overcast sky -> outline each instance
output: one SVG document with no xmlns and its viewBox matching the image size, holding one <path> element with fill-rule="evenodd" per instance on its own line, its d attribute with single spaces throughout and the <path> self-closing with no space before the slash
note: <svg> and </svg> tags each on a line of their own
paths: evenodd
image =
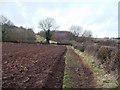
<svg viewBox="0 0 120 90">
<path fill-rule="evenodd" d="M 23 26 L 27 28 L 29 28 L 27 27 L 33 28 L 34 32 L 37 32 L 41 30 L 38 27 L 38 22 L 43 19 L 47 17 L 51 17 L 55 19 L 58 25 L 60 25 L 59 31 L 60 30 L 66 30 L 68 31 L 71 25 L 79 25 L 84 29 L 91 30 L 93 34 L 94 37 L 117 37 L 118 35 L 118 4 L 119 0 L 2 0 L 4 1 L 0 1 L 0 15 L 4 15 L 5 16 L 12 21 L 15 25 L 19 26 Z"/>
</svg>

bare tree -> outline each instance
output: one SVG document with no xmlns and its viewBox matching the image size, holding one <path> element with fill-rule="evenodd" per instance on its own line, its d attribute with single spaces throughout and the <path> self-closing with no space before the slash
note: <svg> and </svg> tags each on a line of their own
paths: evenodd
<svg viewBox="0 0 120 90">
<path fill-rule="evenodd" d="M 46 41 L 49 45 L 50 38 L 51 40 L 51 35 L 50 31 L 52 30 L 56 30 L 59 26 L 57 25 L 55 20 L 53 18 L 47 17 L 47 18 L 40 21 L 39 24 L 39 28 L 45 31 L 46 35 Z"/>
<path fill-rule="evenodd" d="M 72 25 L 70 28 L 71 33 L 72 33 L 77 37 L 81 34 L 82 30 L 82 27 L 80 26 Z"/>
<path fill-rule="evenodd" d="M 0 18 L 0 25 L 2 25 L 6 23 L 7 22 L 7 18 L 1 15 Z"/>
<path fill-rule="evenodd" d="M 2 35 L 2 39 L 4 42 L 5 37 L 8 32 L 8 26 L 14 26 L 14 24 L 8 19 L 4 16 L 2 15 L 0 15 L 0 24 Z"/>
<path fill-rule="evenodd" d="M 92 36 L 92 32 L 89 30 L 85 30 L 82 35 L 84 37 L 91 37 Z"/>
<path fill-rule="evenodd" d="M 14 22 L 12 22 L 4 16 L 2 15 L 0 15 L 0 25 L 6 25 L 4 24 L 11 26 L 15 25 L 12 23 Z"/>
<path fill-rule="evenodd" d="M 93 43 L 92 32 L 89 30 L 85 30 L 82 35 L 82 38 L 86 44 L 92 44 Z"/>
</svg>

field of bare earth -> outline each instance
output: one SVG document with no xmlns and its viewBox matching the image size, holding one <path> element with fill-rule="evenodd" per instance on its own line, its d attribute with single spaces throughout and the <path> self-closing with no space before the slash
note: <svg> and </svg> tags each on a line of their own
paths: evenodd
<svg viewBox="0 0 120 90">
<path fill-rule="evenodd" d="M 3 43 L 2 46 L 2 71 L 3 69 L 2 78 L 2 87 L 5 88 L 62 88 L 63 77 L 64 73 L 64 63 L 65 61 L 64 56 L 66 51 L 66 47 L 62 46 L 45 45 L 35 44 L 23 44 L 7 43 Z"/>
</svg>

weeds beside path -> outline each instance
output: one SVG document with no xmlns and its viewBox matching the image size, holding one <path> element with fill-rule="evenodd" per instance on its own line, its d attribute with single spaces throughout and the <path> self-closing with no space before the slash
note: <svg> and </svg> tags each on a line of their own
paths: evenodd
<svg viewBox="0 0 120 90">
<path fill-rule="evenodd" d="M 65 64 L 65 68 L 63 84 L 63 88 L 97 88 L 95 89 L 100 88 L 115 88 L 114 90 L 119 90 L 119 88 L 117 89 L 116 86 L 117 88 L 117 83 L 118 83 L 114 76 L 110 74 L 109 73 L 108 75 L 102 66 L 97 64 L 96 60 L 91 56 L 86 53 L 81 52 L 78 50 L 74 49 L 71 47 L 67 47 L 66 59 Z"/>
<path fill-rule="evenodd" d="M 80 52 L 80 51 L 76 49 L 75 51 L 81 58 L 86 65 L 91 69 L 94 74 L 94 78 L 95 78 L 97 82 L 96 85 L 97 88 L 115 88 L 119 85 L 118 84 L 117 80 L 115 76 L 107 73 L 103 67 L 102 64 L 98 64 L 95 58 L 92 56 L 84 52 Z"/>
</svg>

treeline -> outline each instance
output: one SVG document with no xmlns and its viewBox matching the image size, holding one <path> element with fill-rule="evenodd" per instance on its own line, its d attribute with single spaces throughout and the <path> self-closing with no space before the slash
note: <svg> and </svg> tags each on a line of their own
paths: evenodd
<svg viewBox="0 0 120 90">
<path fill-rule="evenodd" d="M 22 27 L 18 27 L 16 26 L 9 20 L 5 17 L 4 16 L 0 16 L 0 25 L 2 33 L 2 41 L 5 42 L 35 42 L 36 38 L 35 39 L 35 35 L 32 29 L 28 28 L 28 29 Z"/>
<path fill-rule="evenodd" d="M 61 43 L 68 43 L 72 41 L 81 42 L 79 43 L 84 42 L 92 41 L 92 37 L 90 36 L 75 36 L 75 34 L 69 31 L 59 31 L 55 30 L 57 31 L 52 31 L 50 32 L 51 38 L 51 40 Z M 42 31 L 37 34 L 45 38 L 46 37 L 45 32 L 46 31 Z"/>
</svg>

